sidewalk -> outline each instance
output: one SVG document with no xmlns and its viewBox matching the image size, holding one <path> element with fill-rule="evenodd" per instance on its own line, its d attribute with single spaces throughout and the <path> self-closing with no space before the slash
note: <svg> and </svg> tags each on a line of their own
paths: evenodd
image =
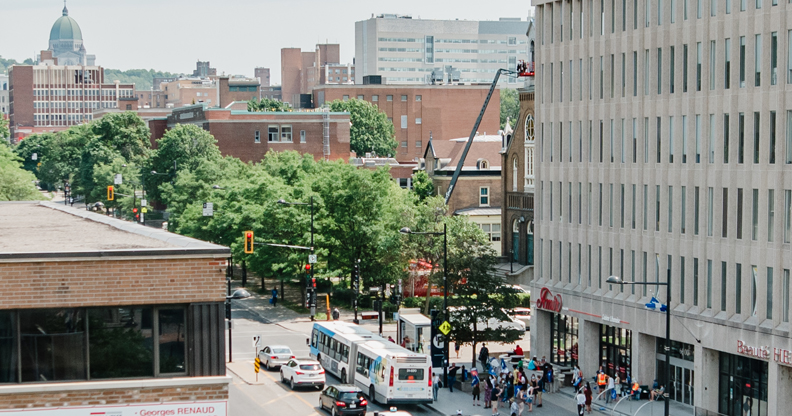
<svg viewBox="0 0 792 416">
<path fill-rule="evenodd" d="M 427 406 L 443 415 L 456 416 L 457 410 L 461 410 L 463 416 L 492 416 L 492 409 L 485 409 L 481 400 L 482 406 L 472 406 L 472 394 L 455 389 L 451 394 L 447 388 L 441 388 L 438 393 L 438 400 Z M 575 416 L 576 412 L 576 404 L 574 400 L 559 394 L 543 393 L 543 404 L 542 408 L 534 406 L 533 412 L 528 412 L 527 404 L 524 410 L 522 416 L 532 415 L 541 416 Z M 498 410 L 502 416 L 510 416 L 508 403 L 502 403 L 502 407 Z M 482 397 L 484 393 L 482 388 Z M 469 379 L 466 383 L 470 383 Z"/>
</svg>

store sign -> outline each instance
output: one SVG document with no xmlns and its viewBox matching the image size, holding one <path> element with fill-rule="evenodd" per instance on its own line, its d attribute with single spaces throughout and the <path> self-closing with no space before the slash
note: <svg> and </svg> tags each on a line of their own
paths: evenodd
<svg viewBox="0 0 792 416">
<path fill-rule="evenodd" d="M 178 416 L 182 415 L 203 416 L 227 416 L 227 401 L 203 401 L 202 402 L 134 404 L 123 406 L 92 406 L 70 407 L 38 409 L 25 409 L 6 411 L 0 410 L 0 415 L 5 416 L 100 416 Z"/>
<path fill-rule="evenodd" d="M 737 353 L 743 355 L 755 358 L 766 360 L 772 359 L 779 364 L 788 366 L 792 366 L 792 351 L 781 348 L 771 348 L 768 346 L 762 346 L 756 347 L 748 345 L 739 339 L 737 342 Z"/>
<path fill-rule="evenodd" d="M 534 305 L 538 308 L 558 313 L 562 312 L 562 298 L 560 294 L 553 296 L 548 288 L 545 287 L 541 289 L 539 298 Z"/>
</svg>

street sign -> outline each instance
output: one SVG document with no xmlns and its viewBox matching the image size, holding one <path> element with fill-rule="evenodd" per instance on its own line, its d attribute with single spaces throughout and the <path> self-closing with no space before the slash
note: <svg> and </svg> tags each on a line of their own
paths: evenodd
<svg viewBox="0 0 792 416">
<path fill-rule="evenodd" d="M 370 287 L 369 290 L 371 292 L 378 292 L 380 291 L 380 287 Z"/>
<path fill-rule="evenodd" d="M 451 329 L 451 325 L 447 322 L 449 321 L 444 321 L 439 327 L 438 329 L 444 334 L 442 335 L 448 335 Z"/>
<path fill-rule="evenodd" d="M 33 153 L 31 156 L 32 161 L 33 160 L 37 160 L 37 153 Z"/>
<path fill-rule="evenodd" d="M 209 202 L 205 202 L 204 204 L 203 202 L 203 208 L 202 212 L 203 216 L 213 216 L 213 203 Z"/>
<path fill-rule="evenodd" d="M 141 212 L 143 213 L 147 213 L 147 209 L 148 208 L 144 207 L 142 209 L 141 207 Z"/>
<path fill-rule="evenodd" d="M 256 373 L 259 373 L 260 371 L 261 360 L 257 357 L 256 357 L 254 361 L 254 368 Z"/>
<path fill-rule="evenodd" d="M 311 265 L 312 264 L 317 262 L 317 255 L 313 254 L 312 254 L 308 256 L 308 261 Z"/>
<path fill-rule="evenodd" d="M 141 206 L 147 206 L 147 200 L 145 199 L 141 199 Z"/>
<path fill-rule="evenodd" d="M 121 185 L 122 183 L 122 174 L 116 174 L 114 178 L 114 184 L 117 185 Z"/>
<path fill-rule="evenodd" d="M 255 335 L 257 336 L 253 336 L 253 347 L 257 349 L 259 348 L 261 337 L 260 335 Z"/>
</svg>

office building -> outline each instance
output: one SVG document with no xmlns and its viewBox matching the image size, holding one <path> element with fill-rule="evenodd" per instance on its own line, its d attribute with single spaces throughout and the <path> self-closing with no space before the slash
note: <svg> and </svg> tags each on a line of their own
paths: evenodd
<svg viewBox="0 0 792 416">
<path fill-rule="evenodd" d="M 491 83 L 498 68 L 516 69 L 517 62 L 530 51 L 530 43 L 526 38 L 529 22 L 518 18 L 502 18 L 497 21 L 435 20 L 415 19 L 410 16 L 383 14 L 355 23 L 355 56 L 356 84 L 362 84 L 364 75 L 381 75 L 385 84 L 423 84 L 432 83 L 432 72 L 436 79 L 449 79 L 463 83 Z M 502 84 L 517 84 L 517 78 L 504 76 Z"/>
<path fill-rule="evenodd" d="M 784 1 L 682 1 L 570 1 L 534 0 L 537 24 L 536 149 L 537 214 L 535 236 L 538 273 L 533 285 L 536 307 L 532 319 L 532 353 L 562 365 L 580 364 L 584 374 L 591 375 L 602 364 L 608 373 L 628 376 L 648 386 L 657 378 L 673 400 L 688 406 L 697 414 L 745 415 L 746 404 L 750 414 L 785 415 L 792 404 L 792 345 L 789 316 L 792 227 L 792 95 L 792 23 L 784 17 L 792 13 L 792 5 Z M 610 285 L 605 282 L 611 274 L 629 282 L 666 282 L 667 269 L 671 278 L 671 358 L 667 361 L 662 343 L 665 337 L 665 315 L 646 306 L 653 297 L 665 304 L 666 286 Z M 664 380 L 665 365 L 671 365 L 671 380 Z"/>
<path fill-rule="evenodd" d="M 4 74 L 0 74 L 0 114 L 7 116 L 9 112 L 9 108 L 10 104 L 9 99 L 8 76 Z"/>
<path fill-rule="evenodd" d="M 314 51 L 302 51 L 298 48 L 281 48 L 281 77 L 282 99 L 296 108 L 313 108 L 310 95 L 314 87 L 319 85 L 338 84 L 354 84 L 355 76 L 353 64 L 340 64 L 340 44 L 317 44 Z"/>
</svg>

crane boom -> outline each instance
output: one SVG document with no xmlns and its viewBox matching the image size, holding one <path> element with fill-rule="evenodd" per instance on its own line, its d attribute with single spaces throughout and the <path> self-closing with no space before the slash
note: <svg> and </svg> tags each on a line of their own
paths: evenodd
<svg viewBox="0 0 792 416">
<path fill-rule="evenodd" d="M 479 115 L 474 125 L 468 140 L 452 177 L 447 191 L 445 197 L 445 203 L 448 204 L 459 176 L 463 167 L 467 155 L 478 130 L 480 124 L 484 115 L 501 74 L 519 75 L 517 72 L 505 69 L 499 69 L 496 74 L 485 100 Z"/>
</svg>

